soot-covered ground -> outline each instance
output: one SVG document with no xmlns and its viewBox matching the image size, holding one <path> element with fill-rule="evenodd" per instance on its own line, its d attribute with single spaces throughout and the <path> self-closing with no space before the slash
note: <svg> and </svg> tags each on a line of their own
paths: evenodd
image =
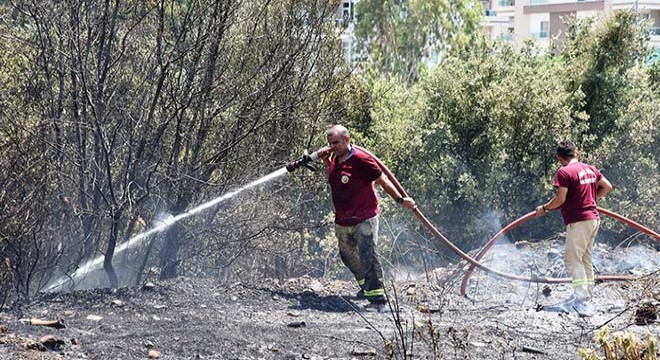
<svg viewBox="0 0 660 360">
<path fill-rule="evenodd" d="M 595 254 L 597 269 L 604 273 L 651 274 L 637 281 L 600 283 L 595 290 L 596 314 L 591 317 L 542 311 L 539 306 L 558 302 L 571 293 L 567 284 L 549 286 L 500 280 L 477 271 L 470 283 L 470 297 L 461 297 L 458 289 L 465 267 L 464 262 L 389 284 L 388 292 L 395 311 L 380 313 L 362 310 L 366 302 L 355 297 L 356 288 L 351 282 L 329 279 L 296 278 L 283 281 L 265 280 L 257 284 L 234 283 L 223 284 L 211 279 L 179 278 L 132 288 L 87 290 L 68 293 L 43 294 L 31 303 L 12 306 L 0 314 L 0 359 L 253 359 L 476 359 L 578 359 L 579 348 L 596 348 L 592 338 L 607 325 L 611 333 L 660 334 L 660 324 L 654 320 L 660 308 L 660 258 L 656 249 L 649 247 L 611 249 L 600 245 Z M 561 242 L 551 245 L 525 244 L 496 246 L 488 262 L 524 273 L 534 270 L 548 276 L 562 276 Z M 60 329 L 29 323 L 31 319 L 57 321 L 66 327 Z"/>
</svg>

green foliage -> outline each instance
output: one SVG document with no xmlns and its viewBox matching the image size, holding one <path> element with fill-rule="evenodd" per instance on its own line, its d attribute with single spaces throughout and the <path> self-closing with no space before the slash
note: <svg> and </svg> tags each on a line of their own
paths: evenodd
<svg viewBox="0 0 660 360">
<path fill-rule="evenodd" d="M 424 200 L 430 201 L 439 209 L 440 223 L 456 225 L 448 230 L 452 238 L 471 243 L 496 230 L 479 220 L 492 211 L 510 219 L 522 211 L 533 209 L 532 205 L 547 192 L 543 177 L 551 172 L 554 165 L 548 155 L 555 141 L 571 133 L 571 107 L 572 95 L 564 90 L 564 82 L 557 69 L 561 65 L 552 58 L 529 56 L 535 49 L 528 48 L 518 52 L 506 46 L 497 45 L 467 55 L 465 59 L 451 58 L 422 85 L 428 95 L 428 110 L 421 120 L 423 129 L 422 146 L 416 149 L 416 172 L 424 174 L 419 177 L 425 181 L 415 185 L 425 189 Z M 465 218 L 474 219 L 475 223 L 465 224 Z"/>
<path fill-rule="evenodd" d="M 645 46 L 648 39 L 648 30 L 634 11 L 619 11 L 602 23 L 594 24 L 592 19 L 573 22 L 569 28 L 569 32 L 562 56 L 567 63 L 565 70 L 574 76 L 568 83 L 568 90 L 578 94 L 583 93 L 585 101 L 575 104 L 575 112 L 583 111 L 588 115 L 584 124 L 588 126 L 576 140 L 590 152 L 584 154 L 587 160 L 600 167 L 613 184 L 615 188 L 604 204 L 633 218 L 644 219 L 651 224 L 656 223 L 660 215 L 655 204 L 660 192 L 659 168 L 660 164 L 660 97 L 656 78 L 657 66 L 648 66 L 645 62 L 648 52 Z M 611 228 L 625 232 L 626 226 L 619 223 L 605 223 L 605 229 Z"/>
<path fill-rule="evenodd" d="M 660 92 L 660 51 L 656 57 L 656 61 L 651 64 L 648 68 L 651 89 L 656 93 Z"/>
<path fill-rule="evenodd" d="M 552 180 L 559 165 L 554 156 L 556 142 L 568 138 L 578 142 L 584 160 L 600 167 L 616 188 L 602 205 L 620 211 L 653 227 L 659 216 L 654 201 L 658 196 L 659 134 L 659 101 L 653 76 L 657 70 L 644 64 L 643 32 L 629 13 L 623 12 L 595 28 L 592 19 L 573 23 L 568 41 L 559 55 L 542 55 L 530 44 L 519 50 L 500 44 L 481 44 L 457 56 L 451 56 L 428 78 L 409 88 L 400 85 L 394 80 L 371 80 L 369 129 L 359 132 L 366 135 L 362 141 L 375 149 L 391 166 L 408 191 L 451 239 L 462 246 L 471 247 L 500 229 L 501 223 L 524 214 L 553 195 Z M 546 218 L 525 229 L 525 237 L 545 237 L 561 228 L 561 218 L 557 216 Z M 630 234 L 624 224 L 606 222 L 604 229 Z"/>
<path fill-rule="evenodd" d="M 643 64 L 646 58 L 647 52 L 645 45 L 648 40 L 648 31 L 639 20 L 637 13 L 629 10 L 615 12 L 613 16 L 594 26 L 594 18 L 573 21 L 568 26 L 567 36 L 562 54 L 568 63 L 566 69 L 574 78 L 568 85 L 569 91 L 581 91 L 585 95 L 584 103 L 576 103 L 576 111 L 584 111 L 588 116 L 588 137 L 584 139 L 587 146 L 598 145 L 611 131 L 620 113 L 620 106 L 624 105 L 625 92 L 631 85 L 626 73 L 637 64 Z"/>
<path fill-rule="evenodd" d="M 558 165 L 554 157 L 555 141 L 570 137 L 578 143 L 586 160 L 601 168 L 616 187 L 603 205 L 656 229 L 660 221 L 656 200 L 660 195 L 660 63 L 646 64 L 645 31 L 633 13 L 619 12 L 601 24 L 588 19 L 573 23 L 560 54 L 550 56 L 527 44 L 522 50 L 481 41 L 481 6 L 475 1 L 361 1 L 357 7 L 357 34 L 363 44 L 367 63 L 361 74 L 350 74 L 340 55 L 328 18 L 334 13 L 334 2 L 310 1 L 199 2 L 174 1 L 106 3 L 109 8 L 82 3 L 79 9 L 66 3 L 4 4 L 0 24 L 3 40 L 0 44 L 0 167 L 10 169 L 0 176 L 0 258 L 9 258 L 18 291 L 29 296 L 56 268 L 71 272 L 81 259 L 110 250 L 135 234 L 137 219 L 152 220 L 159 211 L 178 213 L 281 167 L 285 162 L 326 141 L 324 131 L 331 123 L 342 123 L 351 129 L 355 143 L 367 147 L 384 161 L 424 212 L 464 249 L 481 244 L 504 223 L 526 213 L 553 194 L 551 182 Z M 211 273 L 208 269 L 242 267 L 258 275 L 294 276 L 306 273 L 322 276 L 337 271 L 330 212 L 332 208 L 324 176 L 299 171 L 276 189 L 269 189 L 202 217 L 189 219 L 186 226 L 167 236 L 173 248 L 188 256 L 177 265 L 192 273 Z M 391 260 L 415 262 L 427 251 L 408 212 L 396 211 L 385 198 L 382 249 Z M 559 216 L 539 220 L 525 235 L 542 239 L 561 228 Z M 441 52 L 443 64 L 426 77 L 421 63 L 430 48 Z M 144 266 L 159 268 L 151 247 L 136 254 Z M 607 232 L 630 235 L 625 226 L 605 223 Z"/>
<path fill-rule="evenodd" d="M 651 86 L 646 69 L 642 65 L 629 70 L 626 74 L 627 81 L 636 85 L 622 89 L 621 101 L 616 118 L 608 134 L 602 138 L 600 146 L 594 150 L 595 155 L 591 156 L 594 163 L 600 164 L 604 173 L 614 185 L 615 189 L 605 201 L 614 210 L 631 217 L 645 220 L 649 224 L 657 224 L 660 220 L 660 214 L 657 208 L 657 200 L 660 195 L 660 96 Z M 620 233 L 629 234 L 633 231 L 622 223 L 606 223 L 605 228 L 611 228 Z"/>
<path fill-rule="evenodd" d="M 398 75 L 409 85 L 419 78 L 423 66 L 422 59 L 430 57 L 432 52 L 437 52 L 441 58 L 453 53 L 459 53 L 481 39 L 481 22 L 483 10 L 479 2 L 471 0 L 450 1 L 446 0 L 414 0 L 410 1 L 390 0 L 386 1 L 376 0 L 363 0 L 356 4 L 356 20 L 355 35 L 359 42 L 364 61 L 376 67 L 379 72 L 387 76 Z"/>
</svg>

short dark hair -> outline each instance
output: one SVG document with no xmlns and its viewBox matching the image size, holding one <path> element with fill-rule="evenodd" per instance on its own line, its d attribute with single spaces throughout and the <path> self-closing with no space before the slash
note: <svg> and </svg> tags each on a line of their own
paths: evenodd
<svg viewBox="0 0 660 360">
<path fill-rule="evenodd" d="M 569 140 L 564 140 L 566 141 L 559 142 L 556 151 L 557 151 L 557 155 L 563 158 L 570 159 L 575 157 L 576 155 L 576 146 L 573 142 Z"/>
</svg>

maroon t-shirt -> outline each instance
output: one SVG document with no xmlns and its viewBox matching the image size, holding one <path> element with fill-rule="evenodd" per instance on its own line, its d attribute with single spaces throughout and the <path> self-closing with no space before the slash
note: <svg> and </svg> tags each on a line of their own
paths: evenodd
<svg viewBox="0 0 660 360">
<path fill-rule="evenodd" d="M 602 175 L 599 170 L 590 165 L 579 162 L 574 162 L 560 168 L 555 176 L 554 187 L 564 187 L 568 189 L 565 202 L 561 207 L 561 212 L 563 220 L 566 225 L 580 221 L 596 219 L 600 219 L 597 209 L 597 183 L 602 179 Z"/>
<path fill-rule="evenodd" d="M 347 160 L 340 164 L 337 157 L 332 160 L 328 170 L 333 202 L 335 209 L 335 223 L 342 226 L 353 226 L 379 214 L 378 198 L 374 186 L 374 181 L 383 173 L 375 159 L 371 155 L 360 149 L 352 147 Z"/>
</svg>

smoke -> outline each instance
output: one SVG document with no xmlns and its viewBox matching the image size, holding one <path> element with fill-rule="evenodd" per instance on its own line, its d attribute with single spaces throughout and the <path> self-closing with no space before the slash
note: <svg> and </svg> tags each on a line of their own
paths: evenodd
<svg viewBox="0 0 660 360">
<path fill-rule="evenodd" d="M 511 268 L 512 264 L 510 260 L 513 257 L 518 257 L 522 254 L 517 254 L 517 250 L 515 246 L 514 247 L 506 233 L 499 238 L 497 240 L 494 247 L 486 254 L 482 260 L 488 263 L 492 268 L 508 272 L 515 270 Z M 500 214 L 491 210 L 490 212 L 484 214 L 477 225 L 482 232 L 489 235 L 480 244 L 479 249 L 483 248 L 489 240 L 503 228 L 500 219 Z"/>
<path fill-rule="evenodd" d="M 477 224 L 478 228 L 483 232 L 492 236 L 498 232 L 504 227 L 500 220 L 501 214 L 494 211 L 489 211 L 482 216 L 480 221 Z M 511 242 L 507 234 L 505 234 L 496 241 L 499 243 L 505 243 L 510 244 Z"/>
<path fill-rule="evenodd" d="M 603 244 L 598 244 L 594 250 L 593 257 L 593 262 L 596 268 L 599 273 L 614 274 L 621 274 L 644 275 L 660 269 L 660 257 L 657 252 L 652 248 L 640 245 L 624 248 L 610 248 Z"/>
<path fill-rule="evenodd" d="M 420 277 L 420 272 L 411 267 L 400 264 L 392 268 L 390 276 L 393 281 L 397 283 L 401 283 L 415 281 Z"/>
</svg>

